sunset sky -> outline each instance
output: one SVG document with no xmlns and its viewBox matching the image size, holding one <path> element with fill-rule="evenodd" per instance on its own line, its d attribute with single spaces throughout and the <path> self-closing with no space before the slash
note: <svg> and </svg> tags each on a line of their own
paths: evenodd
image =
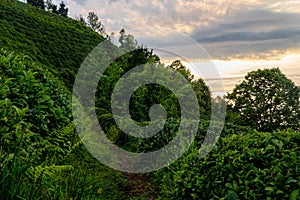
<svg viewBox="0 0 300 200">
<path fill-rule="evenodd" d="M 205 68 L 204 60 L 193 54 L 194 50 L 190 48 L 182 39 L 178 39 L 178 35 L 185 34 L 199 44 L 207 51 L 223 80 L 226 91 L 230 91 L 235 84 L 240 82 L 247 72 L 260 68 L 278 67 L 299 86 L 300 83 L 300 0 L 291 1 L 263 0 L 243 0 L 239 1 L 231 0 L 151 0 L 147 1 L 135 0 L 64 0 L 70 10 L 69 16 L 74 17 L 80 14 L 86 17 L 88 12 L 93 11 L 100 17 L 108 33 L 115 32 L 117 41 L 118 33 L 123 27 L 129 33 L 135 36 L 139 43 L 151 47 L 159 44 L 161 48 L 170 47 L 188 52 L 189 57 L 186 65 L 198 68 Z M 178 58 L 169 56 L 158 53 L 165 62 Z M 211 81 L 214 77 L 209 77 L 207 81 Z M 53 0 L 55 4 L 61 0 Z"/>
</svg>

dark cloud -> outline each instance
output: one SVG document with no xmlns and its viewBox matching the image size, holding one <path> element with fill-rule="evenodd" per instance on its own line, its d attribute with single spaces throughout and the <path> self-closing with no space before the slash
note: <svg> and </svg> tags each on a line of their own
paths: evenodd
<svg viewBox="0 0 300 200">
<path fill-rule="evenodd" d="M 300 28 L 299 23 L 300 19 L 300 15 L 297 14 L 274 12 L 268 10 L 256 9 L 246 9 L 241 11 L 240 11 L 215 23 L 211 23 L 208 27 L 194 31 L 191 35 L 194 39 L 205 47 L 213 57 L 230 57 L 236 55 L 263 54 L 265 54 L 270 51 L 285 51 L 289 49 L 300 48 Z"/>
<path fill-rule="evenodd" d="M 201 39 L 200 38 L 199 42 L 208 43 L 221 42 L 240 41 L 259 41 L 266 40 L 285 39 L 300 38 L 300 30 L 273 30 L 275 31 L 263 32 L 240 32 L 226 33 L 222 35 L 218 36 Z"/>
</svg>

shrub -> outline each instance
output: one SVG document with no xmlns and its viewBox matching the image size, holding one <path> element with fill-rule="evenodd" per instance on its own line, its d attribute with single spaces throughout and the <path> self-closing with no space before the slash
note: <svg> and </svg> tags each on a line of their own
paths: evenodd
<svg viewBox="0 0 300 200">
<path fill-rule="evenodd" d="M 21 56 L 1 50 L 0 53 L 0 81 L 1 87 L 0 100 L 9 99 L 13 105 L 20 109 L 26 109 L 26 115 L 23 116 L 24 123 L 28 124 L 30 130 L 43 136 L 47 133 L 63 127 L 69 122 L 71 115 L 71 96 L 69 91 L 64 87 L 63 83 L 56 78 L 49 72 L 38 65 L 32 62 L 31 58 L 27 56 Z M 15 123 L 12 119 L 1 125 L 10 129 Z M 7 116 L 1 116 L 5 118 Z"/>
<path fill-rule="evenodd" d="M 200 159 L 196 150 L 172 164 L 168 168 L 160 170 L 156 174 L 157 180 L 161 190 L 160 199 L 237 199 L 233 197 L 241 199 L 295 199 L 299 198 L 300 182 L 300 169 L 299 150 L 300 134 L 292 131 L 267 133 L 253 131 L 248 133 L 237 135 L 234 134 L 226 138 L 220 138 L 216 147 L 205 158 Z"/>
</svg>

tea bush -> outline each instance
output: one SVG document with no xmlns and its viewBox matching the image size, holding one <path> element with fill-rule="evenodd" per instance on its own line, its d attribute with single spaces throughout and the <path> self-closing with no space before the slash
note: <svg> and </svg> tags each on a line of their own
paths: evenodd
<svg viewBox="0 0 300 200">
<path fill-rule="evenodd" d="M 299 145 L 300 139 L 300 133 L 292 131 L 267 133 L 253 131 L 251 132 L 238 135 L 234 134 L 225 138 L 220 138 L 215 148 L 211 151 L 209 155 L 201 159 L 198 156 L 197 150 L 182 158 L 165 169 L 160 170 L 156 173 L 158 184 L 160 184 L 161 194 L 160 199 L 295 199 L 299 199 L 300 183 L 300 149 Z"/>
<path fill-rule="evenodd" d="M 43 136 L 50 132 L 63 127 L 69 122 L 71 115 L 71 96 L 69 91 L 65 87 L 63 83 L 56 78 L 48 71 L 42 68 L 42 66 L 33 63 L 30 57 L 26 56 L 22 56 L 2 50 L 0 52 L 0 69 L 1 99 L 2 100 L 8 99 L 12 101 L 13 105 L 20 109 L 26 109 L 26 114 L 24 117 L 24 122 L 29 124 L 30 130 Z M 7 124 L 3 124 L 3 127 L 11 126 L 14 124 L 14 120 L 7 120 Z"/>
</svg>

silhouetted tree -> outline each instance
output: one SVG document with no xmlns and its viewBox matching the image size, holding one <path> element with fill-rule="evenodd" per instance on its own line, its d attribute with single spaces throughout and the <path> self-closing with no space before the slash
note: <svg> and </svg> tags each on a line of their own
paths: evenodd
<svg viewBox="0 0 300 200">
<path fill-rule="evenodd" d="M 76 16 L 76 20 L 80 22 L 85 25 L 87 25 L 87 23 L 85 19 L 84 19 L 82 15 L 78 15 L 80 16 Z"/>
<path fill-rule="evenodd" d="M 46 2 L 46 6 L 47 10 L 53 13 L 54 13 L 58 14 L 57 5 L 53 4 L 52 1 L 53 0 L 47 0 Z"/>
<path fill-rule="evenodd" d="M 32 5 L 33 6 L 43 9 L 45 9 L 45 5 L 44 0 L 27 0 L 27 3 Z"/>
<path fill-rule="evenodd" d="M 67 17 L 68 13 L 68 8 L 66 8 L 66 6 L 63 1 L 60 3 L 60 6 L 58 10 L 58 14 L 62 16 Z"/>
<path fill-rule="evenodd" d="M 91 29 L 92 27 L 92 30 L 101 34 L 102 35 L 106 34 L 105 33 L 105 31 L 104 27 L 101 22 L 98 16 L 93 12 L 89 12 L 88 15 L 87 20 L 87 24 Z"/>
</svg>

